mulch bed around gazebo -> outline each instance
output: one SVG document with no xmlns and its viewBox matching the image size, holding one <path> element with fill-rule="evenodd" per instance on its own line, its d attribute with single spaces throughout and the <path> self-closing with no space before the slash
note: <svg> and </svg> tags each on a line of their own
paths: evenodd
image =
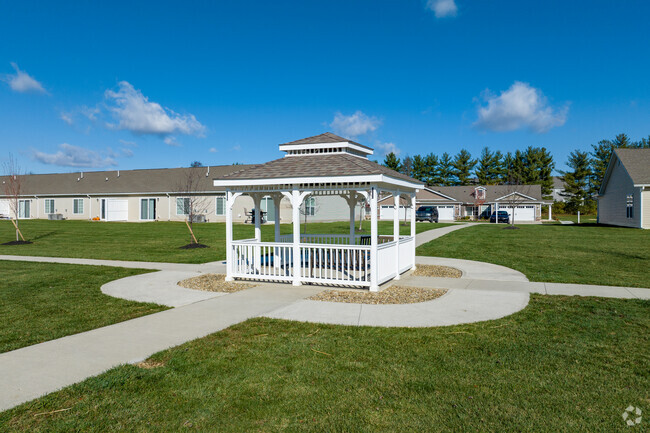
<svg viewBox="0 0 650 433">
<path fill-rule="evenodd" d="M 255 284 L 236 282 L 225 282 L 225 275 L 221 274 L 204 274 L 199 276 L 183 280 L 177 283 L 182 287 L 196 290 L 218 292 L 232 293 L 254 287 Z"/>
<path fill-rule="evenodd" d="M 365 290 L 326 290 L 308 298 L 309 300 L 346 303 L 367 304 L 408 304 L 429 301 L 437 298 L 445 294 L 448 290 L 436 289 L 428 289 L 398 286 L 393 285 L 379 292 L 372 292 Z"/>
</svg>

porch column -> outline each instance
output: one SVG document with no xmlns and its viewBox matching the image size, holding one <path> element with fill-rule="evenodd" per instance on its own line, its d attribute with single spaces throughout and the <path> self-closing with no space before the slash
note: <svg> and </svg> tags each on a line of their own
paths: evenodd
<svg viewBox="0 0 650 433">
<path fill-rule="evenodd" d="M 379 288 L 378 283 L 378 231 L 377 212 L 378 192 L 376 187 L 372 187 L 370 193 L 371 221 L 371 238 L 370 261 L 370 268 L 371 272 L 370 283 L 370 291 L 378 291 Z"/>
<path fill-rule="evenodd" d="M 348 201 L 349 209 L 349 223 L 350 237 L 349 244 L 354 246 L 355 242 L 355 212 L 356 200 L 349 199 Z M 354 197 L 356 198 L 356 194 Z"/>
<path fill-rule="evenodd" d="M 394 206 L 394 219 L 393 230 L 394 234 L 393 236 L 396 248 L 395 249 L 395 259 L 394 257 L 395 265 L 395 280 L 400 280 L 399 255 L 399 224 L 400 196 L 399 192 L 393 192 Z"/>
<path fill-rule="evenodd" d="M 292 212 L 293 234 L 293 286 L 301 286 L 302 260 L 300 252 L 300 207 L 302 200 L 301 194 L 297 189 L 293 189 L 292 194 Z"/>
<path fill-rule="evenodd" d="M 552 221 L 552 204 L 549 204 L 548 207 L 548 221 Z"/>
<path fill-rule="evenodd" d="M 497 202 L 495 202 L 495 224 L 498 224 L 499 212 L 498 214 L 499 208 L 499 203 Z"/>
<path fill-rule="evenodd" d="M 410 195 L 411 201 L 411 236 L 413 239 L 413 263 L 411 269 L 415 270 L 416 267 L 415 262 L 416 236 L 416 214 L 415 216 L 416 208 L 416 193 Z"/>
<path fill-rule="evenodd" d="M 280 238 L 280 207 L 282 196 L 278 194 L 274 194 L 272 198 L 274 203 L 274 215 L 275 243 L 279 242 Z"/>
<path fill-rule="evenodd" d="M 255 238 L 257 242 L 261 242 L 261 219 L 260 217 L 261 213 L 260 209 L 262 196 L 261 194 L 250 194 L 254 201 L 254 208 L 255 230 Z"/>
</svg>

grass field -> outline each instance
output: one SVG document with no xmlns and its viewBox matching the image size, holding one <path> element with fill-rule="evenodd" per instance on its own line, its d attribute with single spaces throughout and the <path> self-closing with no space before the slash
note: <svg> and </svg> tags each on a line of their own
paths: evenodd
<svg viewBox="0 0 650 433">
<path fill-rule="evenodd" d="M 0 261 L 0 327 L 0 353 L 130 319 L 166 309 L 159 305 L 133 302 L 114 298 L 101 293 L 100 288 L 104 283 L 116 279 L 147 272 L 143 270 L 60 264 Z"/>
<path fill-rule="evenodd" d="M 503 226 L 481 225 L 456 231 L 417 248 L 417 255 L 458 258 L 481 261 L 502 265 L 521 271 L 532 281 L 555 282 L 640 287 L 650 288 L 650 231 L 634 229 L 600 226 L 593 224 L 575 225 L 520 225 L 520 230 L 504 230 Z"/>
<path fill-rule="evenodd" d="M 194 230 L 200 242 L 211 248 L 183 250 L 178 248 L 190 242 L 188 230 L 184 222 L 122 223 L 83 221 L 65 221 L 25 220 L 20 222 L 20 227 L 26 238 L 35 243 L 28 245 L 0 245 L 0 254 L 64 257 L 186 263 L 202 263 L 225 259 L 225 223 L 194 224 Z M 302 233 L 322 233 L 345 234 L 349 233 L 349 222 L 337 222 L 335 223 L 309 223 L 302 226 Z M 15 231 L 10 221 L 0 221 L 0 243 L 15 240 Z M 235 224 L 234 229 L 234 239 L 252 238 L 254 234 L 254 225 Z M 273 241 L 275 228 L 271 225 L 266 225 L 261 228 L 263 241 Z M 450 224 L 417 223 L 416 228 L 417 232 L 443 227 Z M 382 220 L 379 224 L 379 234 L 392 234 L 393 222 Z M 292 233 L 292 226 L 284 223 L 281 227 L 281 233 Z M 410 225 L 400 225 L 401 234 L 410 234 Z M 370 231 L 370 222 L 363 221 L 364 234 Z"/>
<path fill-rule="evenodd" d="M 127 365 L 0 414 L 0 430 L 9 432 L 130 431 L 337 431 L 360 432 L 431 431 L 451 432 L 562 431 L 568 432 L 633 431 L 625 425 L 620 415 L 629 404 L 647 409 L 650 398 L 650 376 L 646 367 L 650 364 L 650 301 L 548 296 L 534 296 L 524 311 L 500 320 L 460 326 L 416 329 L 327 326 L 257 318 L 153 356 L 162 366 L 148 369 Z"/>
</svg>

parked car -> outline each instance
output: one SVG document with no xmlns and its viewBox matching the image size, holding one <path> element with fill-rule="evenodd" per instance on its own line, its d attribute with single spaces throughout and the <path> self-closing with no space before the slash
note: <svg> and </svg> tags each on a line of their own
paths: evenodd
<svg viewBox="0 0 650 433">
<path fill-rule="evenodd" d="M 420 206 L 416 212 L 416 221 L 427 221 L 431 223 L 438 223 L 439 216 L 437 208 L 433 206 Z"/>
<path fill-rule="evenodd" d="M 498 211 L 498 222 L 501 223 L 506 223 L 506 224 L 510 223 L 508 211 Z M 490 217 L 490 223 L 495 223 L 496 221 L 497 216 L 497 212 L 493 212 L 491 216 Z"/>
</svg>

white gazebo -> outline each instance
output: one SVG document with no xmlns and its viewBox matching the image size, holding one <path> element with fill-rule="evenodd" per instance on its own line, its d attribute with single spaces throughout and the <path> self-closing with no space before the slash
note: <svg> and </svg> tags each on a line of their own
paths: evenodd
<svg viewBox="0 0 650 433">
<path fill-rule="evenodd" d="M 372 291 L 378 290 L 379 285 L 391 279 L 399 279 L 401 274 L 415 267 L 415 198 L 417 190 L 424 186 L 421 182 L 368 160 L 373 153 L 371 148 L 330 133 L 326 133 L 280 145 L 280 150 L 287 154 L 282 158 L 238 171 L 214 180 L 214 186 L 226 188 L 227 280 L 240 279 L 266 280 L 291 282 L 296 286 L 306 283 L 360 287 L 367 287 Z M 300 206 L 307 196 L 337 195 L 345 199 L 349 208 L 349 234 L 300 234 Z M 392 236 L 378 236 L 378 198 L 382 191 L 392 194 L 395 208 L 399 209 L 400 196 L 410 197 L 411 207 L 410 236 L 399 236 L 399 212 L 394 212 Z M 244 194 L 249 195 L 255 202 L 255 238 L 233 241 L 232 210 L 236 198 Z M 261 231 L 260 204 L 263 197 L 271 197 L 275 205 L 275 242 L 262 242 Z M 355 207 L 360 201 L 370 205 L 371 229 L 368 235 L 355 234 Z M 280 202 L 285 196 L 292 205 L 293 235 L 280 235 Z"/>
</svg>

